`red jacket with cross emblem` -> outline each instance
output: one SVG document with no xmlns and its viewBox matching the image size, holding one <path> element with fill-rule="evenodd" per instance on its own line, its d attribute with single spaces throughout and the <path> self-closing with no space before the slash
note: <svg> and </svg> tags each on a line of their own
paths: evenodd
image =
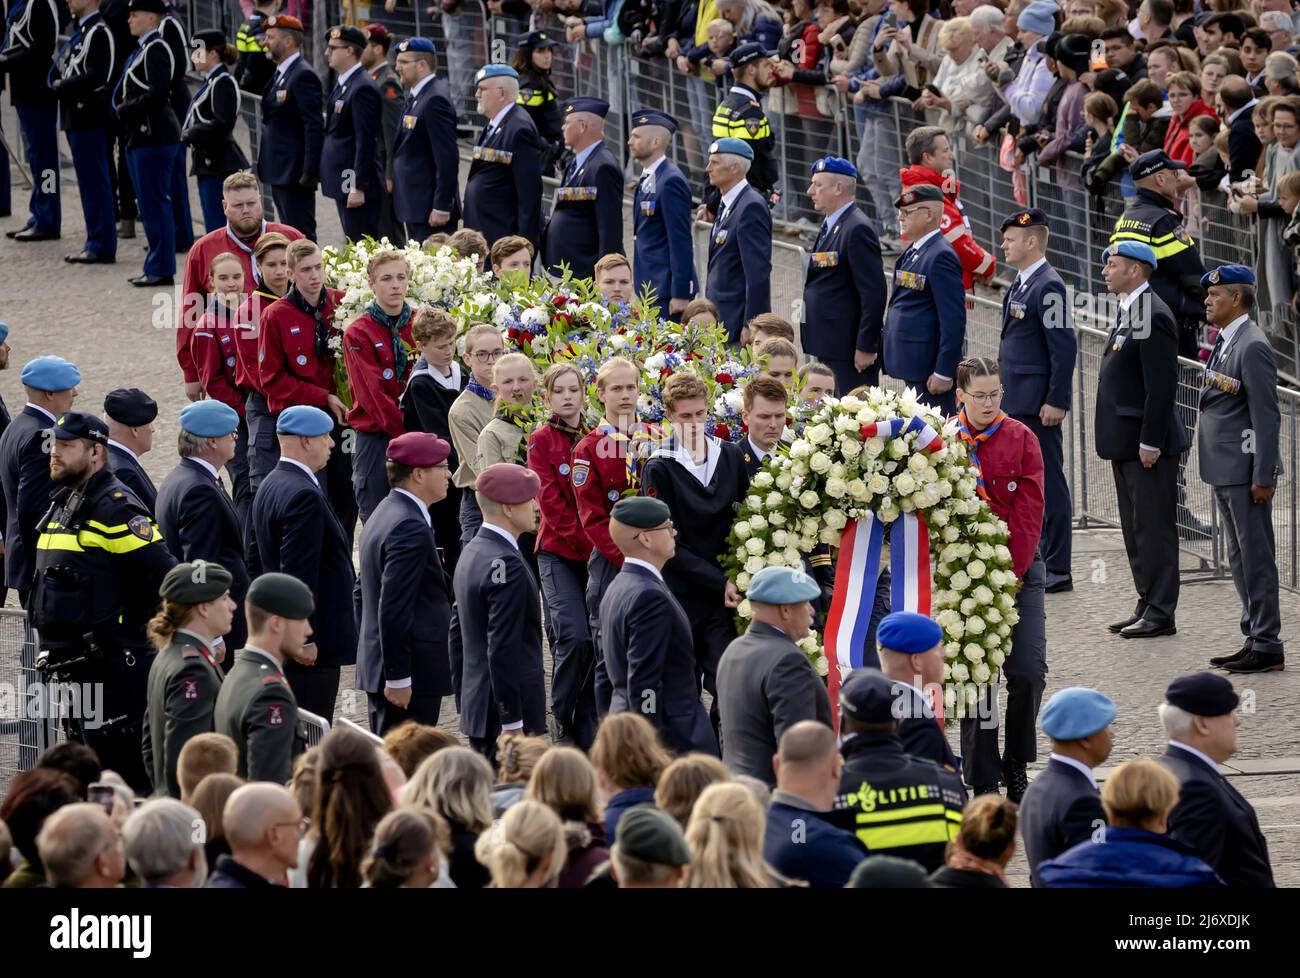
<svg viewBox="0 0 1300 978">
<path fill-rule="evenodd" d="M 528 467 L 538 475 L 541 485 L 538 501 L 542 519 L 537 535 L 536 549 L 574 560 L 586 561 L 591 554 L 592 544 L 584 531 L 579 515 L 575 489 L 571 479 L 576 444 L 570 435 L 544 422 L 533 432 L 528 441 Z"/>
<path fill-rule="evenodd" d="M 271 413 L 276 414 L 290 406 L 307 405 L 327 410 L 329 394 L 335 394 L 333 350 L 325 357 L 317 357 L 314 318 L 285 299 L 279 299 L 262 313 L 258 342 L 259 376 Z M 334 308 L 343 296 L 341 290 L 323 289 L 324 314 L 327 322 L 332 320 Z M 337 330 L 331 325 L 331 334 L 337 334 Z"/>
<path fill-rule="evenodd" d="M 900 179 L 903 190 L 921 184 L 931 184 L 940 188 L 944 195 L 944 212 L 939 231 L 953 248 L 962 264 L 964 288 L 969 291 L 976 279 L 986 281 L 992 277 L 997 269 L 994 256 L 985 251 L 974 239 L 959 198 L 960 186 L 956 177 L 947 178 L 934 169 L 916 164 L 900 170 Z"/>
<path fill-rule="evenodd" d="M 237 320 L 235 312 L 218 303 L 213 305 L 204 315 L 190 336 L 190 354 L 203 390 L 209 398 L 222 402 L 235 410 L 242 419 L 245 415 L 245 393 L 237 383 Z"/>
<path fill-rule="evenodd" d="M 617 568 L 622 568 L 623 556 L 611 539 L 609 532 L 609 514 L 615 503 L 632 488 L 628 481 L 626 452 L 622 444 L 596 428 L 583 438 L 574 449 L 571 477 L 582 527 L 591 543 Z M 659 437 L 658 428 L 637 421 L 632 430 L 646 433 L 653 440 Z"/>
<path fill-rule="evenodd" d="M 408 358 L 399 377 L 390 330 L 367 314 L 362 314 L 344 330 L 343 353 L 352 399 L 352 407 L 347 416 L 348 424 L 357 431 L 375 433 L 383 432 L 395 438 L 405 431 L 399 400 L 417 355 L 409 350 L 413 343 L 409 318 L 398 334 L 408 348 Z"/>
<path fill-rule="evenodd" d="M 1032 563 L 1041 535 L 1044 506 L 1044 465 L 1037 437 L 1025 424 L 1006 416 L 997 431 L 978 448 L 978 458 L 990 507 L 1007 525 L 1010 531 L 1008 546 L 1012 555 L 1014 573 L 1022 580 Z"/>
</svg>

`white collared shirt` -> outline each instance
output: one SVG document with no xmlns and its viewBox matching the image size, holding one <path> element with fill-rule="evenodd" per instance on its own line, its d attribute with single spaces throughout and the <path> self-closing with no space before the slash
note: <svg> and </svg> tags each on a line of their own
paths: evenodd
<svg viewBox="0 0 1300 978">
<path fill-rule="evenodd" d="M 295 61 L 301 57 L 300 52 L 295 52 L 277 67 L 275 77 L 277 81 L 281 79 Z"/>
<path fill-rule="evenodd" d="M 827 230 L 827 237 L 828 239 L 836 224 L 847 210 L 853 206 L 856 201 L 850 200 L 825 217 L 824 224 Z"/>
<path fill-rule="evenodd" d="M 414 98 L 417 98 L 422 90 L 429 84 L 435 80 L 436 76 L 435 72 L 431 72 L 411 87 L 409 94 Z"/>
<path fill-rule="evenodd" d="M 631 565 L 641 567 L 651 572 L 662 583 L 664 579 L 660 570 L 653 565 L 641 559 L 632 557 L 624 557 L 624 566 Z"/>
<path fill-rule="evenodd" d="M 1227 121 L 1230 127 L 1237 117 L 1244 113 L 1252 111 L 1254 107 L 1258 104 L 1258 98 L 1252 98 L 1247 104 L 1236 110 L 1229 115 Z"/>
<path fill-rule="evenodd" d="M 363 66 L 359 62 L 350 69 L 338 76 L 336 84 L 341 88 L 345 88 L 348 80 Z"/>
<path fill-rule="evenodd" d="M 1142 282 L 1136 289 L 1120 298 L 1120 308 L 1126 312 L 1136 300 L 1149 286 L 1149 282 Z"/>
<path fill-rule="evenodd" d="M 40 412 L 50 419 L 51 423 L 57 423 L 57 417 L 44 408 L 29 401 L 25 405 L 34 409 Z"/>
<path fill-rule="evenodd" d="M 139 458 L 137 454 L 127 447 L 114 439 L 110 438 L 108 441 L 109 446 L 115 447 L 129 456 L 133 460 L 139 464 Z"/>
<path fill-rule="evenodd" d="M 427 525 L 431 527 L 431 516 L 426 504 L 415 495 L 408 490 L 398 487 L 392 491 L 402 494 L 415 502 Z"/>
<path fill-rule="evenodd" d="M 1098 787 L 1092 769 L 1085 764 L 1073 758 L 1053 752 L 1049 755 L 1051 760 L 1055 760 L 1072 767 L 1084 773 L 1094 788 Z"/>
<path fill-rule="evenodd" d="M 297 466 L 309 475 L 313 482 L 318 486 L 320 485 L 315 473 L 304 463 L 295 459 L 281 456 L 281 460 Z"/>
<path fill-rule="evenodd" d="M 912 252 L 919 252 L 927 241 L 940 233 L 940 229 L 936 228 L 915 241 L 908 250 Z"/>
<path fill-rule="evenodd" d="M 429 374 L 440 387 L 449 390 L 460 390 L 461 384 L 461 369 L 459 363 L 454 360 L 449 366 L 451 371 L 445 376 L 435 365 L 426 363 L 425 367 L 415 373 Z"/>
<path fill-rule="evenodd" d="M 755 444 L 751 436 L 747 436 L 746 440 L 752 451 L 760 461 L 765 461 L 769 456 L 773 454 L 774 449 L 764 450 Z"/>
<path fill-rule="evenodd" d="M 1191 754 L 1206 763 L 1213 770 L 1219 772 L 1219 764 L 1201 751 L 1185 743 L 1172 738 L 1169 742 L 1169 746 L 1176 747 Z"/>
<path fill-rule="evenodd" d="M 717 439 L 705 435 L 705 460 L 697 462 L 688 450 L 675 437 L 671 443 L 671 447 L 661 447 L 655 451 L 654 456 L 672 459 L 694 477 L 704 488 L 710 484 L 721 453 Z"/>
<path fill-rule="evenodd" d="M 1243 314 L 1223 328 L 1220 333 L 1222 344 L 1219 348 L 1217 359 L 1221 361 L 1226 355 L 1229 346 L 1232 340 L 1249 318 L 1249 314 Z"/>
<path fill-rule="evenodd" d="M 1027 268 L 1019 272 L 1013 284 L 1012 288 L 1014 289 L 1024 285 L 1039 269 L 1047 263 L 1047 257 L 1042 257 L 1036 261 Z"/>
<path fill-rule="evenodd" d="M 658 158 L 644 167 L 642 177 L 643 181 L 655 175 L 666 159 L 666 155 L 660 155 Z"/>
<path fill-rule="evenodd" d="M 508 541 L 517 551 L 520 550 L 517 538 L 505 529 L 489 522 L 485 521 L 482 525 L 484 528 L 492 531 Z"/>
<path fill-rule="evenodd" d="M 732 205 L 748 185 L 747 179 L 743 179 L 732 188 L 725 194 L 721 198 L 718 222 L 724 220 Z"/>
<path fill-rule="evenodd" d="M 499 128 L 507 114 L 514 108 L 516 103 L 510 102 L 492 118 L 489 123 L 487 129 L 487 133 L 489 136 Z"/>
<path fill-rule="evenodd" d="M 590 156 L 602 145 L 604 140 L 602 139 L 595 142 L 576 154 L 572 166 L 575 175 L 582 170 Z"/>
<path fill-rule="evenodd" d="M 209 472 L 214 480 L 219 482 L 220 478 L 218 470 L 212 464 L 201 458 L 194 456 L 190 456 L 190 460 L 202 466 L 208 472 Z"/>
</svg>

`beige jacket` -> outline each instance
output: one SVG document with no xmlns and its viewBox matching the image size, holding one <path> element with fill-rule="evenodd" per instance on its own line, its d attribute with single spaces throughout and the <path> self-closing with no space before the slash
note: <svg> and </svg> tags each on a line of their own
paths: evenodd
<svg viewBox="0 0 1300 978">
<path fill-rule="evenodd" d="M 502 418 L 493 417 L 482 430 L 477 441 L 477 452 L 479 472 L 491 465 L 503 462 L 520 464 L 519 449 L 524 437 L 523 431 L 516 425 Z"/>
<path fill-rule="evenodd" d="M 448 415 L 449 426 L 453 444 L 460 463 L 453 477 L 453 484 L 462 489 L 472 488 L 483 466 L 479 463 L 478 451 L 479 437 L 484 428 L 494 419 L 494 408 L 491 402 L 466 389 L 454 401 Z"/>
<path fill-rule="evenodd" d="M 905 51 L 895 40 L 882 52 L 873 51 L 874 64 L 882 79 L 894 76 L 902 72 L 908 85 L 915 88 L 922 88 L 933 80 L 945 55 L 939 47 L 940 21 L 927 14 L 923 18 L 915 39 L 910 46 L 910 50 Z"/>
</svg>

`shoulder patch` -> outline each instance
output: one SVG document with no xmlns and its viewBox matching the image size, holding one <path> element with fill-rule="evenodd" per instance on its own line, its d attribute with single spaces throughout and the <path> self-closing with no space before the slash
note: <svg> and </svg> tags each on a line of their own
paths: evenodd
<svg viewBox="0 0 1300 978">
<path fill-rule="evenodd" d="M 284 708 L 283 704 L 275 703 L 273 704 L 268 704 L 267 711 L 269 725 L 274 726 L 282 726 L 284 722 Z"/>
<path fill-rule="evenodd" d="M 1181 243 L 1186 244 L 1191 244 L 1191 238 L 1190 236 L 1183 226 L 1180 225 L 1175 229 L 1174 234 L 1175 238 Z"/>
<path fill-rule="evenodd" d="M 590 469 L 588 463 L 584 461 L 575 461 L 572 470 L 572 484 L 576 487 L 582 487 L 588 479 Z"/>
<path fill-rule="evenodd" d="M 128 523 L 128 528 L 135 534 L 145 541 L 151 541 L 153 538 L 153 525 L 151 520 L 148 516 L 140 515 L 132 518 Z"/>
<path fill-rule="evenodd" d="M 763 119 L 749 119 L 745 121 L 745 128 L 751 135 L 756 137 L 761 130 L 763 122 Z"/>
<path fill-rule="evenodd" d="M 197 678 L 184 677 L 182 681 L 183 687 L 183 698 L 187 700 L 197 700 L 199 697 L 199 682 Z"/>
</svg>

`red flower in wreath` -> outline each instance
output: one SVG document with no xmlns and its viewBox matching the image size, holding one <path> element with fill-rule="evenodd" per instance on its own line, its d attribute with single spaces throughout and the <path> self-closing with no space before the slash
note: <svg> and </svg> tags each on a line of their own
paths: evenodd
<svg viewBox="0 0 1300 978">
<path fill-rule="evenodd" d="M 715 382 L 728 386 L 734 386 L 734 378 L 728 373 L 720 373 L 715 376 Z"/>
<path fill-rule="evenodd" d="M 715 427 L 714 433 L 716 438 L 726 441 L 730 440 L 730 432 L 728 426 L 723 423 L 718 423 Z"/>
</svg>

